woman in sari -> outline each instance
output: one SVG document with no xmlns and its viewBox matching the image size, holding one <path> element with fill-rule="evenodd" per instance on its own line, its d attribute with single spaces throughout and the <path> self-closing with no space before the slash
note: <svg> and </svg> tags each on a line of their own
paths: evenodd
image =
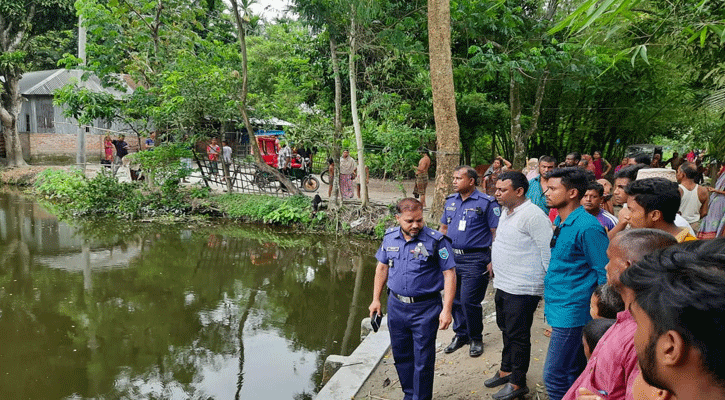
<svg viewBox="0 0 725 400">
<path fill-rule="evenodd" d="M 354 159 L 349 154 L 349 150 L 344 150 L 343 154 L 340 160 L 340 188 L 343 198 L 353 198 L 354 193 L 353 188 L 353 181 L 355 178 L 357 165 Z"/>
<path fill-rule="evenodd" d="M 711 239 L 725 236 L 724 234 L 725 222 L 725 173 L 721 173 L 714 188 L 709 186 L 707 190 L 711 192 L 708 214 L 702 219 L 700 229 L 698 235 L 698 239 Z"/>
<path fill-rule="evenodd" d="M 109 135 L 106 135 L 104 139 L 105 164 L 111 164 L 113 160 L 113 156 L 114 146 L 111 139 Z"/>
</svg>

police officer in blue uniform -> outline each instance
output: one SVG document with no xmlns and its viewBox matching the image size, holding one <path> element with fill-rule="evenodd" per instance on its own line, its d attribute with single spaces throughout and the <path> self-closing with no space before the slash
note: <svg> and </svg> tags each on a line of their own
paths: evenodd
<svg viewBox="0 0 725 400">
<path fill-rule="evenodd" d="M 376 256 L 378 261 L 374 283 L 373 300 L 369 307 L 371 318 L 374 312 L 381 314 L 380 296 L 386 283 L 388 288 L 387 312 L 392 351 L 405 400 L 432 400 L 435 359 L 435 342 L 438 329 L 447 329 L 452 320 L 451 312 L 456 282 L 451 243 L 446 236 L 425 226 L 421 202 L 412 198 L 406 198 L 397 203 L 396 218 L 400 226 L 388 229 Z M 442 301 L 440 291 L 445 290 Z"/>
<path fill-rule="evenodd" d="M 479 357 L 483 352 L 482 334 L 483 330 L 482 310 L 481 306 L 489 280 L 487 267 L 491 260 L 491 245 L 500 214 L 500 207 L 494 198 L 477 190 L 478 173 L 470 166 L 460 166 L 455 169 L 453 176 L 453 185 L 456 193 L 447 198 L 441 220 L 440 231 L 452 239 L 457 279 L 456 291 L 453 307 L 453 328 L 456 334 L 444 353 L 451 353 L 470 343 L 469 353 L 470 357 Z"/>
</svg>

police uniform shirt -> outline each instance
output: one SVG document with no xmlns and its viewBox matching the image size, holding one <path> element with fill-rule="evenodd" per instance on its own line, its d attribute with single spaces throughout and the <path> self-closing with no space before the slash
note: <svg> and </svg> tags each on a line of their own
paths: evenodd
<svg viewBox="0 0 725 400">
<path fill-rule="evenodd" d="M 440 223 L 448 226 L 447 235 L 452 241 L 453 248 L 465 250 L 486 248 L 492 245 L 492 235 L 491 230 L 497 227 L 501 210 L 495 198 L 474 189 L 473 193 L 463 201 L 459 193 L 455 193 L 446 199 L 444 211 Z"/>
<path fill-rule="evenodd" d="M 389 228 L 384 237 L 380 248 L 376 254 L 376 259 L 380 262 L 389 266 L 387 285 L 392 292 L 402 296 L 419 296 L 437 292 L 443 289 L 445 283 L 441 272 L 456 267 L 453 259 L 450 239 L 441 233 L 424 226 L 417 236 L 406 242 L 400 227 Z"/>
</svg>

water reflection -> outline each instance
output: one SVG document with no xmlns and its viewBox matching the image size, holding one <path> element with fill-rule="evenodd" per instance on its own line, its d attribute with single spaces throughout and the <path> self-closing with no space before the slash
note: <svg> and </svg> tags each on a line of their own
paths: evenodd
<svg viewBox="0 0 725 400">
<path fill-rule="evenodd" d="M 359 342 L 359 320 L 365 316 L 374 273 L 374 243 L 343 238 L 285 233 L 258 226 L 168 226 L 110 221 L 74 227 L 58 221 L 35 202 L 15 193 L 0 193 L 0 398 L 125 398 L 308 399 L 319 389 L 322 363 L 328 354 L 349 354 Z"/>
</svg>

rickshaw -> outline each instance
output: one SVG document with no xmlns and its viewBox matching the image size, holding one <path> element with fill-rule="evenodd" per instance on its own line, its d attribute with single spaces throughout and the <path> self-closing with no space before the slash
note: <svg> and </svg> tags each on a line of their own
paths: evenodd
<svg viewBox="0 0 725 400">
<path fill-rule="evenodd" d="M 287 176 L 290 180 L 303 190 L 307 192 L 314 192 L 318 190 L 320 185 L 319 181 L 312 173 L 311 162 L 309 158 L 304 158 L 297 156 L 292 156 L 290 172 Z M 277 137 L 270 135 L 257 135 L 257 142 L 259 146 L 260 152 L 266 164 L 278 170 L 278 156 L 279 146 Z M 281 189 L 281 186 L 276 183 L 276 179 L 273 175 L 260 171 L 256 171 L 254 180 L 256 184 L 262 188 L 267 188 L 276 187 Z"/>
</svg>

